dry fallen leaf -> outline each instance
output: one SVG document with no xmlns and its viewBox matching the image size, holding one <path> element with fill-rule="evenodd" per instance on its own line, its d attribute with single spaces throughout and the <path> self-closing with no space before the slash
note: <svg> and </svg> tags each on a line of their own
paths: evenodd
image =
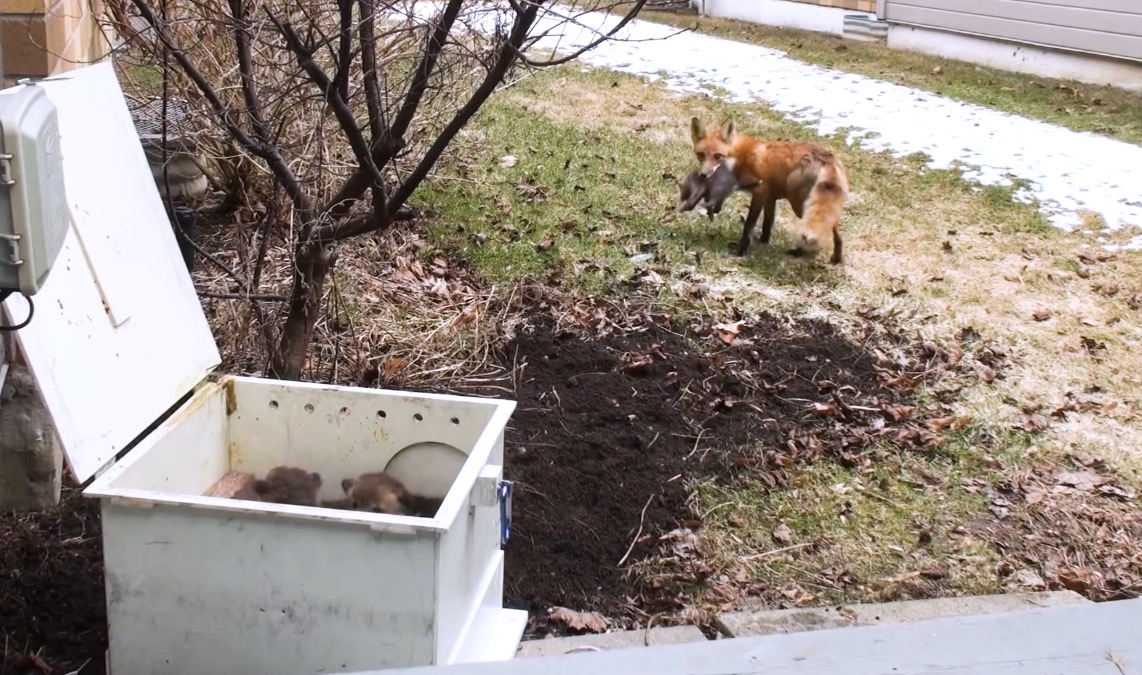
<svg viewBox="0 0 1142 675">
<path fill-rule="evenodd" d="M 512 155 L 506 155 L 500 158 L 500 163 L 501 167 L 506 168 L 510 168 L 516 165 L 517 161 L 518 161 L 516 157 Z"/>
<path fill-rule="evenodd" d="M 671 531 L 661 536 L 659 541 L 671 541 L 673 554 L 681 558 L 688 558 L 701 549 L 701 536 L 696 532 L 689 528 L 683 527 Z"/>
<path fill-rule="evenodd" d="M 837 406 L 830 404 L 826 404 L 818 402 L 814 402 L 814 409 L 818 414 L 825 415 L 835 415 L 837 411 Z"/>
<path fill-rule="evenodd" d="M 1097 473 L 1089 471 L 1065 472 L 1061 473 L 1056 476 L 1056 480 L 1057 484 L 1070 487 L 1082 491 L 1090 491 L 1106 483 L 1110 483 L 1110 479 Z"/>
<path fill-rule="evenodd" d="M 1032 317 L 1035 321 L 1040 322 L 1048 320 L 1053 317 L 1053 312 L 1051 310 L 1043 308 L 1045 309 L 1040 309 L 1033 312 Z"/>
<path fill-rule="evenodd" d="M 932 431 L 949 430 L 957 430 L 962 428 L 971 420 L 970 416 L 947 416 L 928 420 L 927 425 Z"/>
<path fill-rule="evenodd" d="M 1012 576 L 1013 580 L 1023 587 L 1039 590 L 1046 589 L 1046 584 L 1041 576 L 1037 573 L 1028 569 L 1021 569 Z"/>
<path fill-rule="evenodd" d="M 792 531 L 787 524 L 782 523 L 773 531 L 772 535 L 775 541 L 782 544 L 788 544 L 792 542 L 793 536 Z"/>
<path fill-rule="evenodd" d="M 562 607 L 553 607 L 548 610 L 548 618 L 553 621 L 560 622 L 575 630 L 585 630 L 597 633 L 605 632 L 609 623 L 607 619 L 597 612 L 580 612 Z"/>
</svg>

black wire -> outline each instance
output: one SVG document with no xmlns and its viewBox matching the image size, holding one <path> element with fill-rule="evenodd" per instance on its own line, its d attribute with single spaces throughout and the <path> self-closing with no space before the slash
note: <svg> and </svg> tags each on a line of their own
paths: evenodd
<svg viewBox="0 0 1142 675">
<path fill-rule="evenodd" d="M 0 325 L 0 332 L 13 332 L 21 329 L 30 324 L 35 312 L 35 308 L 34 303 L 31 297 L 21 292 L 20 295 L 27 301 L 29 308 L 29 313 L 25 321 L 17 325 L 11 326 L 6 326 Z M 0 292 L 0 303 L 2 303 L 15 292 L 7 289 Z"/>
</svg>

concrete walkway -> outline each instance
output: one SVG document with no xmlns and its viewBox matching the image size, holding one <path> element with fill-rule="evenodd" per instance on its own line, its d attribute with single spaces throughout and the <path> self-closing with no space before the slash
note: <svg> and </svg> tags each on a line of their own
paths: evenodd
<svg viewBox="0 0 1142 675">
<path fill-rule="evenodd" d="M 580 675 L 587 673 L 635 675 L 882 675 L 894 674 L 929 675 L 1134 675 L 1142 661 L 1142 599 L 1033 608 L 995 614 L 952 617 L 741 638 L 537 658 L 518 658 L 506 661 L 353 673 L 357 675 Z"/>
<path fill-rule="evenodd" d="M 863 626 L 895 624 L 946 618 L 989 615 L 1031 609 L 1087 604 L 1091 601 L 1071 591 L 1060 591 L 942 598 L 899 602 L 782 610 L 767 609 L 759 605 L 743 607 L 740 611 L 719 615 L 716 624 L 722 636 L 736 638 Z M 584 651 L 600 651 L 707 641 L 705 635 L 695 626 L 654 627 L 650 630 L 619 631 L 604 634 L 530 640 L 522 642 L 516 658 L 553 656 Z"/>
<path fill-rule="evenodd" d="M 1142 226 L 1142 147 L 1092 134 L 1081 132 L 867 77 L 805 64 L 776 50 L 692 32 L 680 33 L 673 27 L 635 19 L 616 35 L 624 41 L 610 41 L 579 57 L 582 63 L 647 77 L 676 92 L 708 92 L 717 86 L 719 98 L 742 103 L 763 103 L 825 136 L 846 128 L 849 141 L 859 140 L 863 147 L 903 156 L 918 152 L 927 154 L 929 168 L 967 167 L 964 176 L 980 185 L 1012 185 L 1012 177 L 1029 181 L 1030 187 L 1016 195 L 1023 200 L 1035 199 L 1054 226 L 1069 230 L 1079 225 L 1084 209 L 1102 215 L 1111 231 L 1127 225 Z M 565 52 L 586 44 L 617 23 L 619 18 L 599 13 L 576 15 L 573 24 L 560 26 L 561 18 L 549 14 L 537 29 L 553 31 L 535 46 Z M 418 5 L 417 13 L 428 15 L 437 3 L 425 2 Z M 679 142 L 685 142 L 688 120 L 679 120 Z M 1123 248 L 1142 249 L 1141 235 Z M 493 26 L 494 10 L 487 10 L 485 30 Z M 567 12 L 557 4 L 549 12 Z"/>
</svg>

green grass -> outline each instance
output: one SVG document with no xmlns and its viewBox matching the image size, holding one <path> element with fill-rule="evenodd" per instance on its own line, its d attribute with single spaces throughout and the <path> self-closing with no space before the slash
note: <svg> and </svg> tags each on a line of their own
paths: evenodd
<svg viewBox="0 0 1142 675">
<path fill-rule="evenodd" d="M 567 67 L 534 74 L 488 103 L 457 143 L 450 162 L 440 168 L 438 177 L 418 193 L 418 198 L 441 215 L 430 228 L 438 244 L 457 251 L 489 279 L 500 282 L 524 278 L 543 278 L 590 291 L 617 292 L 642 269 L 651 267 L 668 280 L 689 271 L 714 273 L 733 268 L 764 284 L 781 287 L 835 287 L 844 278 L 841 268 L 824 264 L 824 255 L 811 265 L 785 255 L 791 241 L 781 225 L 792 217 L 784 204 L 769 247 L 756 242 L 745 260 L 732 255 L 749 198 L 743 193 L 733 195 L 713 224 L 697 211 L 663 222 L 677 198 L 677 181 L 695 165 L 688 139 L 687 103 L 706 120 L 733 116 L 745 130 L 771 137 L 805 138 L 839 147 L 840 137 L 821 138 L 766 108 L 725 104 L 704 96 L 664 103 L 637 78 L 601 70 L 582 71 Z M 924 171 L 921 154 L 900 160 L 885 154 L 850 149 L 844 153 L 852 190 L 860 195 L 848 206 L 843 234 L 860 236 L 888 218 L 905 224 L 921 203 L 926 217 L 943 217 L 941 226 L 907 226 L 906 238 L 921 238 L 926 246 L 938 248 L 949 230 L 972 229 L 1007 234 L 1056 235 L 1034 207 L 1012 201 L 1013 188 L 976 188 L 949 170 Z M 577 110 L 588 120 L 596 112 L 589 107 L 600 91 L 613 92 L 620 110 L 614 124 L 575 124 Z M 548 109 L 554 114 L 539 114 L 550 91 L 583 96 L 583 104 Z M 514 165 L 506 166 L 502 158 L 515 157 Z"/>
<path fill-rule="evenodd" d="M 698 489 L 699 512 L 706 516 L 705 526 L 715 539 L 721 567 L 733 568 L 745 559 L 750 580 L 778 588 L 794 583 L 816 597 L 816 604 L 899 600 L 905 593 L 935 594 L 937 588 L 953 587 L 959 592 L 974 594 L 1002 592 L 1002 581 L 992 572 L 1001 557 L 987 543 L 965 535 L 987 509 L 990 500 L 980 491 L 962 490 L 962 481 L 995 480 L 1026 463 L 1023 454 L 1033 439 L 1027 434 L 1006 433 L 988 444 L 995 447 L 994 454 L 982 449 L 981 439 L 991 432 L 976 426 L 952 433 L 936 453 L 901 455 L 885 448 L 870 466 L 848 469 L 826 460 L 802 468 L 793 477 L 790 489 L 774 490 L 751 488 L 728 490 L 708 482 Z M 942 569 L 949 573 L 945 578 L 927 579 L 914 573 Z M 784 525 L 792 536 L 789 542 L 775 538 L 773 532 Z M 843 571 L 847 584 L 829 578 L 821 570 Z M 814 546 L 812 555 L 798 554 L 799 546 Z"/>
<path fill-rule="evenodd" d="M 673 96 L 637 77 L 569 66 L 534 73 L 492 98 L 458 141 L 451 158 L 416 198 L 437 213 L 429 232 L 434 244 L 461 256 L 491 282 L 537 281 L 621 296 L 648 266 L 663 279 L 661 285 L 641 288 L 669 312 L 706 321 L 767 310 L 788 314 L 823 313 L 835 324 L 859 330 L 868 308 L 876 308 L 907 336 L 918 334 L 948 344 L 963 327 L 973 326 L 1013 359 L 1003 378 L 984 385 L 968 375 L 955 404 L 977 422 L 947 438 L 938 451 L 885 456 L 867 468 L 847 469 L 826 461 L 801 467 L 791 488 L 771 491 L 758 486 L 731 489 L 710 483 L 697 486 L 697 501 L 719 570 L 740 579 L 743 558 L 782 547 L 771 534 L 782 521 L 792 529 L 795 543 L 818 542 L 812 553 L 753 557 L 744 574 L 771 587 L 793 582 L 825 601 L 889 599 L 908 593 L 994 592 L 1002 582 L 994 573 L 997 553 L 958 529 L 993 521 L 984 494 L 963 487 L 964 478 L 993 483 L 1028 465 L 1024 454 L 1032 440 L 1042 447 L 1033 459 L 1051 461 L 1066 447 L 1088 447 L 1106 457 L 1114 454 L 1082 434 L 1105 423 L 1095 413 L 1035 439 L 1010 429 L 1020 421 L 1019 403 L 1047 399 L 1081 383 L 1106 381 L 1131 363 L 1142 363 L 1134 346 L 1133 323 L 1120 299 L 1107 300 L 1089 288 L 1099 274 L 1142 289 L 1142 272 L 1127 259 L 1094 267 L 1090 280 L 1072 274 L 1083 239 L 1054 229 L 1033 206 L 1012 199 L 1019 186 L 983 188 L 967 183 L 956 171 L 926 170 L 922 154 L 900 158 L 846 146 L 840 136 L 822 138 L 761 105 L 730 104 L 706 95 Z M 838 149 L 844 157 L 852 191 L 843 224 L 847 264 L 807 263 L 784 256 L 791 213 L 783 205 L 770 247 L 755 244 L 744 261 L 731 254 L 749 198 L 743 194 L 732 196 L 713 225 L 696 212 L 665 223 L 663 217 L 677 198 L 676 181 L 694 166 L 687 125 L 694 114 L 707 121 L 734 118 L 744 133 L 818 141 Z M 1106 356 L 1096 362 L 1080 351 L 1060 350 L 1060 326 L 1080 325 L 1094 307 L 1127 320 L 1081 329 L 1108 342 Z M 821 581 L 821 569 L 843 569 L 861 582 L 855 586 Z M 943 564 L 951 577 L 935 580 L 907 575 Z M 1055 309 L 1057 320 L 1035 323 L 1029 316 L 1040 305 Z M 729 299 L 712 291 L 693 292 L 704 286 L 728 289 Z M 927 486 L 925 476 L 938 476 L 939 486 Z M 655 564 L 648 561 L 642 573 L 654 576 Z M 509 154 L 517 159 L 511 167 L 500 163 Z M 1124 399 L 1138 388 L 1124 383 Z"/>
<path fill-rule="evenodd" d="M 640 13 L 639 18 L 686 28 L 696 27 L 699 32 L 751 43 L 784 51 L 797 60 L 881 79 L 969 102 L 1058 124 L 1077 131 L 1088 131 L 1134 143 L 1142 143 L 1142 95 L 1117 88 L 1021 74 L 918 53 L 891 49 L 881 43 L 860 42 L 817 33 L 758 25 L 732 20 L 647 10 Z"/>
</svg>

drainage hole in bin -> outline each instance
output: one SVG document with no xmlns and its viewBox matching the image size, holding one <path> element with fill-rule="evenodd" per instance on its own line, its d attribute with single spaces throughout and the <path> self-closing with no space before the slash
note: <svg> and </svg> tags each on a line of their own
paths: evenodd
<svg viewBox="0 0 1142 675">
<path fill-rule="evenodd" d="M 453 417 L 449 420 L 452 424 L 457 425 L 461 422 L 460 421 L 457 417 Z"/>
<path fill-rule="evenodd" d="M 270 400 L 269 404 L 271 408 L 276 409 L 279 407 L 279 403 L 275 400 Z"/>
<path fill-rule="evenodd" d="M 387 413 L 383 410 L 378 410 L 376 414 L 378 418 L 385 418 Z"/>
<path fill-rule="evenodd" d="M 415 413 L 413 417 L 418 422 L 423 420 L 423 417 L 421 413 Z"/>
<path fill-rule="evenodd" d="M 349 408 L 347 407 L 342 407 L 339 412 L 340 412 L 340 415 L 345 416 L 349 416 L 350 412 Z"/>
<path fill-rule="evenodd" d="M 314 412 L 314 406 L 311 404 L 307 403 L 304 407 L 304 409 L 307 413 L 311 413 Z"/>
</svg>

